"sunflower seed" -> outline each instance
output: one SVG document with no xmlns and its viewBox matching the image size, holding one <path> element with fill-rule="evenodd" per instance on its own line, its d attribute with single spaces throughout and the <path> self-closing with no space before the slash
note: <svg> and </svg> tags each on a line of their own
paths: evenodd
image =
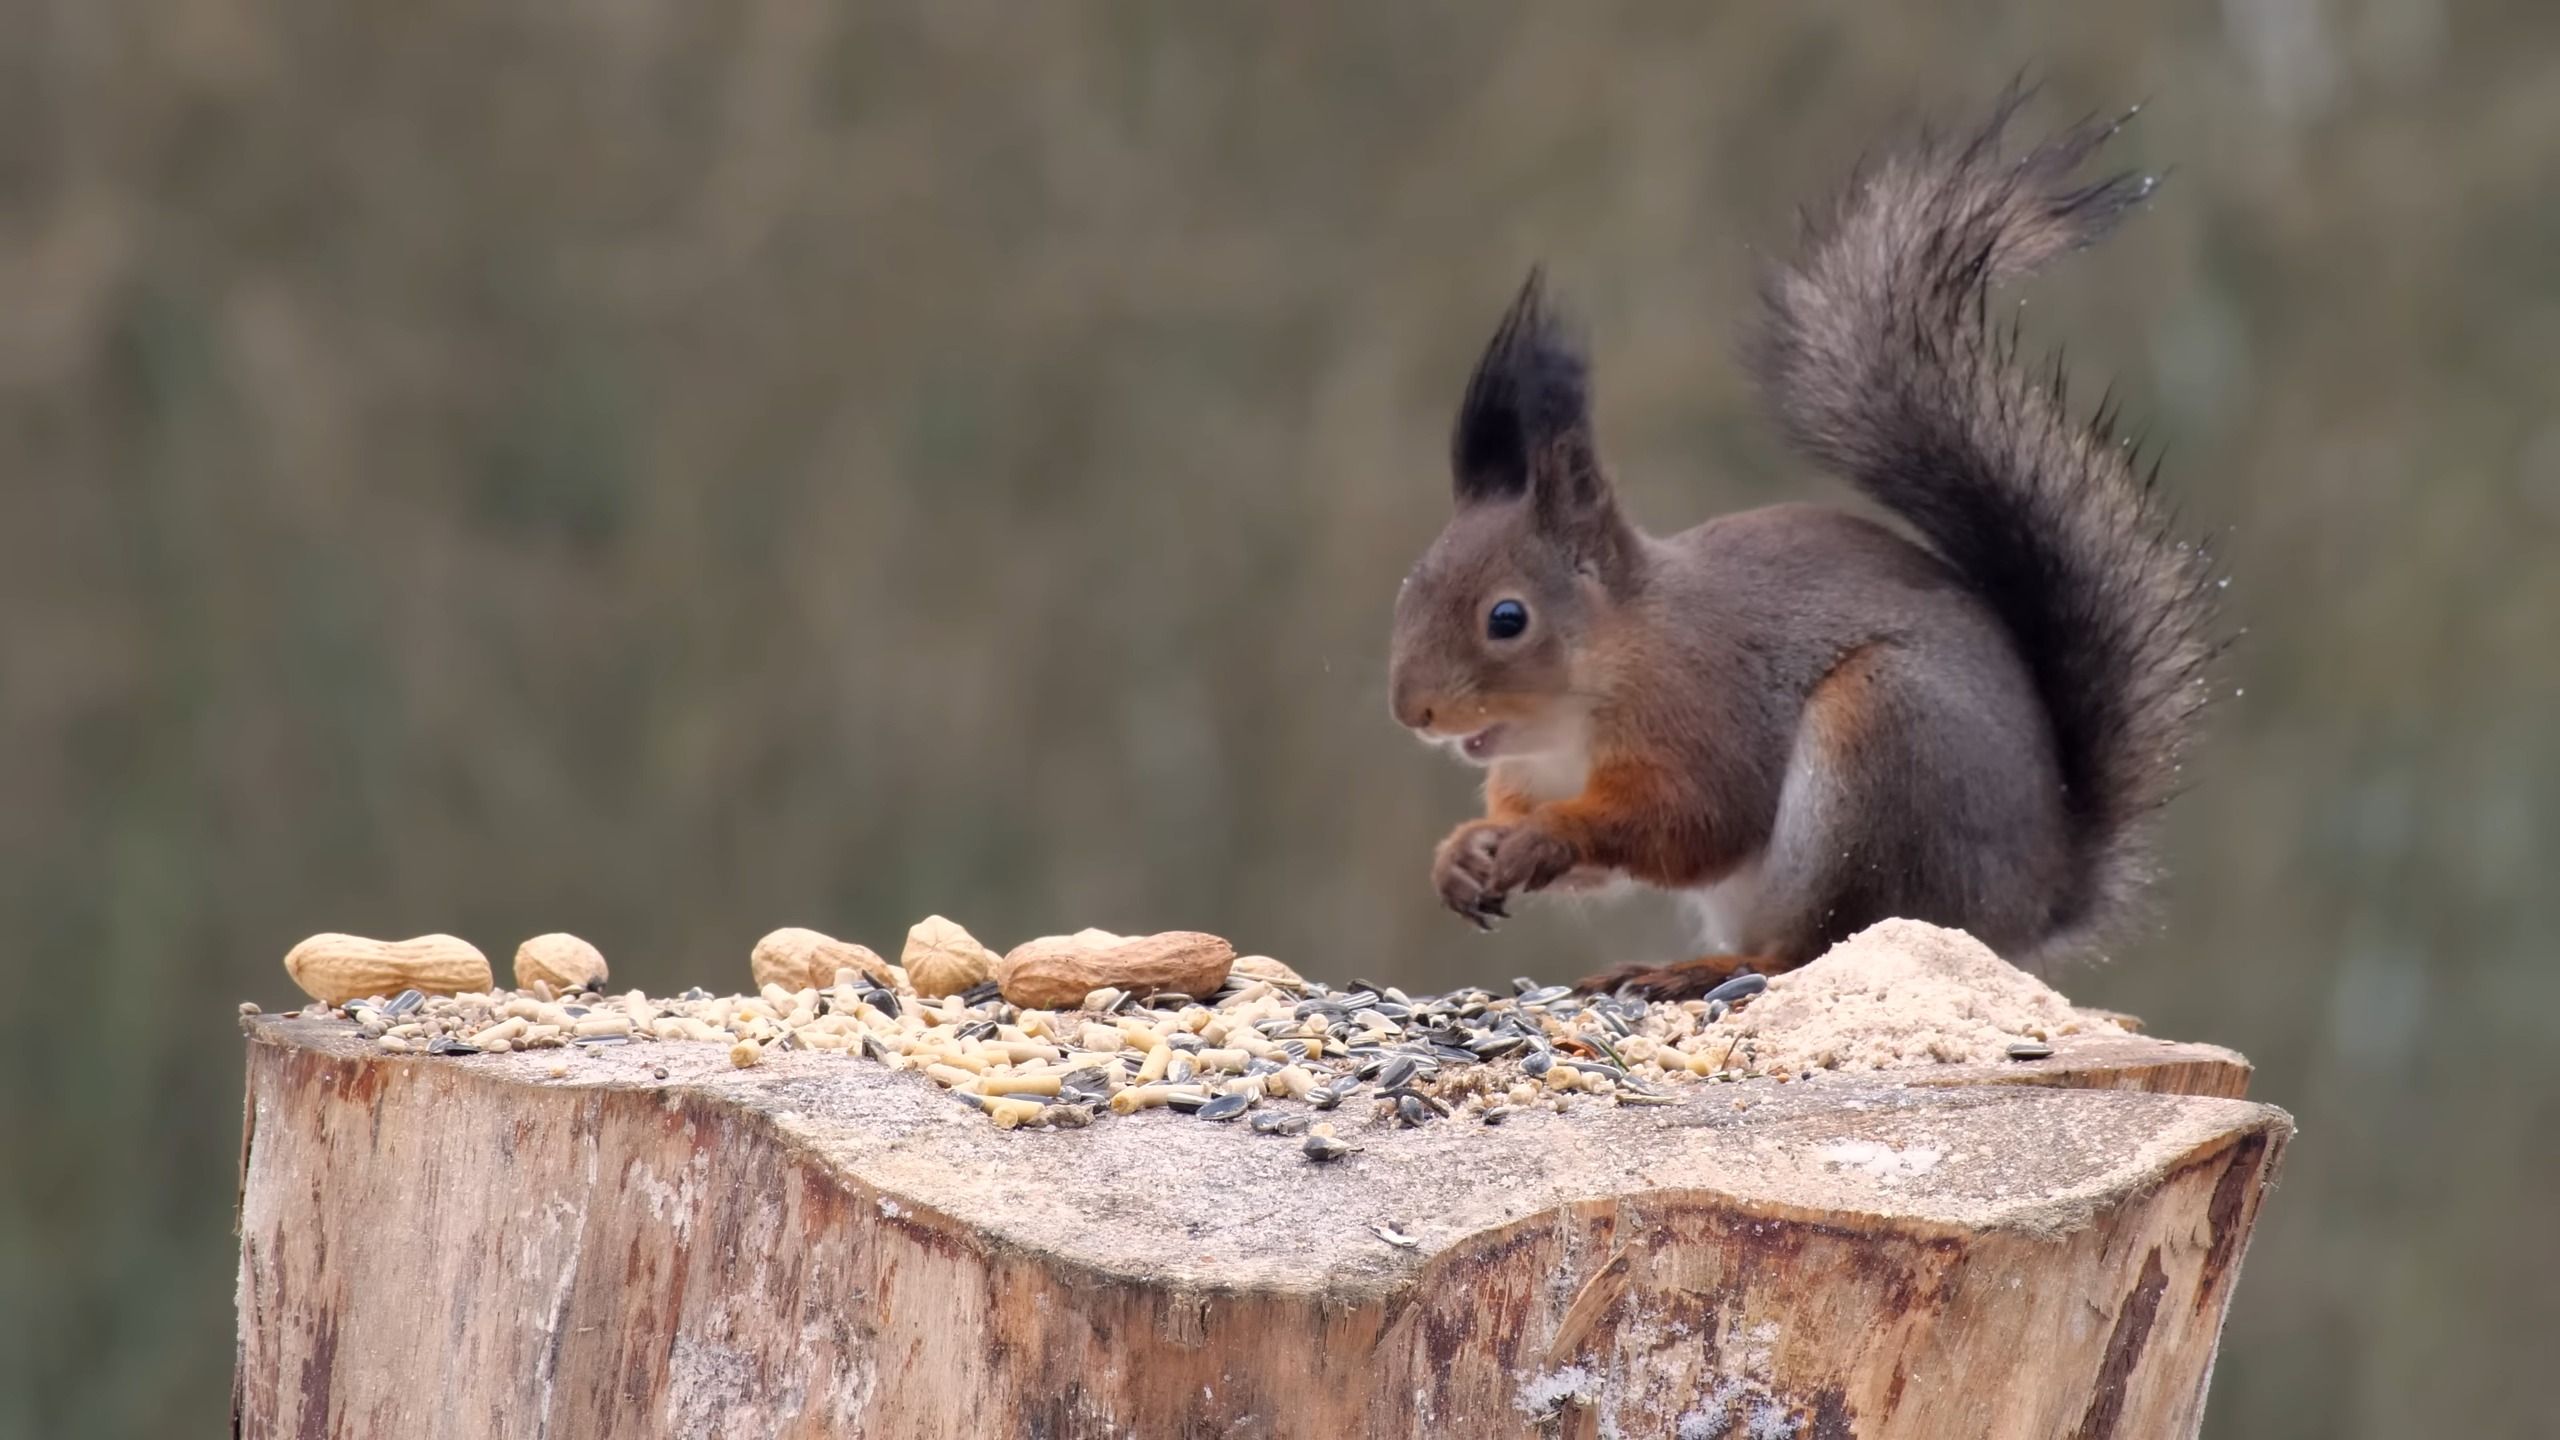
<svg viewBox="0 0 2560 1440">
<path fill-rule="evenodd" d="M 1227 1093 L 1216 1096 L 1197 1108 L 1194 1113 L 1198 1119 L 1216 1121 L 1231 1120 L 1244 1113 L 1251 1103 L 1249 1097 L 1241 1093 Z"/>
<path fill-rule="evenodd" d="M 383 1006 L 383 1015 L 395 1019 L 417 1009 L 425 998 L 422 992 L 414 988 L 405 989 Z"/>
<path fill-rule="evenodd" d="M 2006 1055 L 2013 1060 L 2027 1061 L 2048 1058 L 2055 1052 L 2050 1044 L 2034 1041 L 2022 1041 L 2009 1044 L 2006 1048 Z"/>
<path fill-rule="evenodd" d="M 1745 973 L 1737 975 L 1710 990 L 1704 998 L 1710 1002 L 1721 1000 L 1729 1003 L 1759 994 L 1767 989 L 1768 981 L 1766 977 L 1756 974 Z"/>
<path fill-rule="evenodd" d="M 1319 1162 L 1328 1162 L 1340 1159 L 1354 1151 L 1357 1147 L 1332 1136 L 1311 1133 L 1301 1145 L 1302 1152 L 1308 1159 Z"/>
<path fill-rule="evenodd" d="M 1276 1111 L 1259 1111 L 1254 1114 L 1249 1123 L 1256 1133 L 1287 1136 L 1294 1136 L 1306 1133 L 1311 1123 L 1310 1117 L 1302 1113 L 1295 1114 Z"/>
</svg>

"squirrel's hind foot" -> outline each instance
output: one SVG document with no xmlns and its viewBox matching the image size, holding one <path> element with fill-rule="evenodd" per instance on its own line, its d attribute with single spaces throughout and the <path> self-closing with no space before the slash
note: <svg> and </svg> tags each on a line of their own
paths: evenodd
<svg viewBox="0 0 2560 1440">
<path fill-rule="evenodd" d="M 1655 966 L 1631 963 L 1583 978 L 1572 987 L 1582 994 L 1626 994 L 1651 1001 L 1668 1002 L 1701 998 L 1718 985 L 1745 971 L 1769 975 L 1785 968 L 1768 957 L 1738 954 L 1716 954 Z"/>
</svg>

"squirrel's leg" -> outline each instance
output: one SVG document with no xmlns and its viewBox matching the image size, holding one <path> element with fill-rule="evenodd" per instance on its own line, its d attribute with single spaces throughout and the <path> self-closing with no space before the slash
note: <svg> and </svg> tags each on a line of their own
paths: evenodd
<svg viewBox="0 0 2560 1440">
<path fill-rule="evenodd" d="M 1898 724 L 1910 707 L 1888 646 L 1870 645 L 1851 652 L 1809 696 L 1774 823 L 1757 858 L 1757 875 L 1733 936 L 1737 949 L 1661 965 L 1627 964 L 1587 977 L 1575 987 L 1586 993 L 1627 992 L 1663 1001 L 1697 998 L 1739 972 L 1776 975 L 1809 962 L 1839 938 L 1886 914 L 1890 877 L 1908 872 L 1907 860 L 1891 848 L 1919 827 L 1909 794 L 1915 767 Z"/>
<path fill-rule="evenodd" d="M 1623 967 L 1583 982 L 1596 991 L 1628 986 L 1653 998 L 1691 998 L 1745 963 L 1756 973 L 1778 974 L 1816 959 L 1839 941 L 1887 918 L 1903 917 L 1968 931 L 1996 951 L 2011 952 L 2036 933 L 2037 918 L 2060 882 L 2067 853 L 2049 769 L 2035 753 L 2041 718 L 2007 712 L 1888 644 L 1870 644 L 1846 655 L 1807 700 L 1771 831 L 1756 858 L 1757 875 L 1734 936 L 1743 958 L 1722 954 L 1660 967 Z"/>
</svg>

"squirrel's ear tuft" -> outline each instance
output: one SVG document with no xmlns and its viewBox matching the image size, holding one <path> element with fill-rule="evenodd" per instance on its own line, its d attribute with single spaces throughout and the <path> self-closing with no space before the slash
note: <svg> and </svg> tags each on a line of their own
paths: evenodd
<svg viewBox="0 0 2560 1440">
<path fill-rule="evenodd" d="M 1588 403 L 1588 364 L 1581 347 L 1546 303 L 1542 269 L 1534 267 L 1478 362 L 1462 400 L 1452 440 L 1454 492 L 1460 504 L 1516 497 L 1561 478 L 1573 486 L 1584 476 L 1544 476 L 1540 471 L 1560 466 L 1591 472 Z"/>
</svg>

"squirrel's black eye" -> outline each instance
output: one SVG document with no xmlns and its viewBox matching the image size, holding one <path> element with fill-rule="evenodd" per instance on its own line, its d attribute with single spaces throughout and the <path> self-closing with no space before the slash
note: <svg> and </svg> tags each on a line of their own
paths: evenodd
<svg viewBox="0 0 2560 1440">
<path fill-rule="evenodd" d="M 1486 630 L 1491 639 L 1506 640 L 1515 638 L 1524 632 L 1529 622 L 1528 610 L 1522 602 L 1514 599 L 1505 599 L 1495 603 L 1487 613 Z"/>
</svg>

